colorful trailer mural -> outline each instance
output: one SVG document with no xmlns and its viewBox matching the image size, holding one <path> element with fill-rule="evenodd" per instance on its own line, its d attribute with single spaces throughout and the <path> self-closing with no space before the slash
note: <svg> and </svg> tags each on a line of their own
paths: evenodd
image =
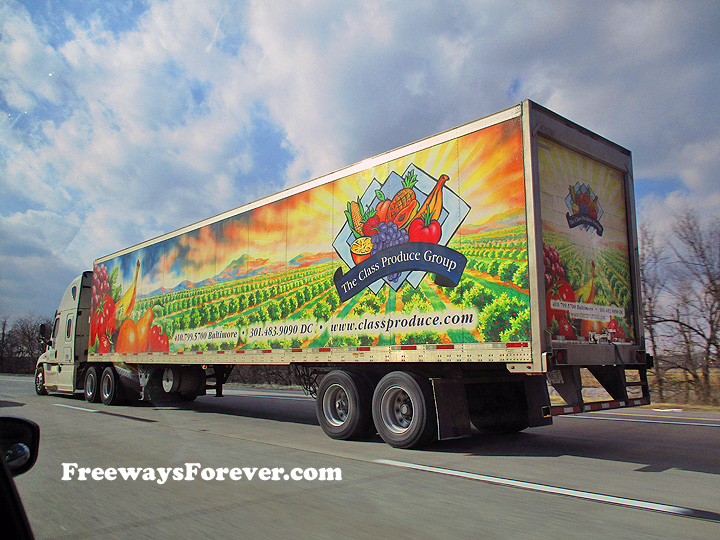
<svg viewBox="0 0 720 540">
<path fill-rule="evenodd" d="M 530 336 L 527 241 L 521 122 L 517 117 L 254 208 L 95 264 L 91 352 L 125 352 L 394 345 L 420 343 L 468 343 L 527 341 Z"/>
<path fill-rule="evenodd" d="M 542 206 L 542 225 L 548 331 L 557 339 L 574 340 L 590 340 L 596 335 L 606 334 L 609 340 L 619 342 L 633 342 L 634 328 L 628 245 L 628 234 L 623 173 L 540 136 L 538 144 Z"/>
<path fill-rule="evenodd" d="M 86 401 L 112 405 L 137 397 L 148 402 L 191 401 L 213 389 L 218 397 L 235 365 L 289 366 L 306 393 L 316 396 L 317 421 L 330 438 L 355 440 L 376 433 L 393 447 L 412 448 L 430 441 L 470 436 L 473 427 L 485 433 L 508 433 L 551 423 L 552 416 L 649 404 L 647 369 L 653 362 L 644 351 L 631 152 L 528 100 L 522 104 L 367 160 L 279 193 L 96 260 L 93 268 L 69 284 L 55 319 L 54 340 L 36 364 L 35 392 L 83 390 Z"/>
</svg>

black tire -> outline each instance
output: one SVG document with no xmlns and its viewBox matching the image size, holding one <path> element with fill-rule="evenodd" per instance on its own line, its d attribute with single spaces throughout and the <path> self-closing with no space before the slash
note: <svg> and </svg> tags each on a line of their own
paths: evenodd
<svg viewBox="0 0 720 540">
<path fill-rule="evenodd" d="M 105 405 L 115 405 L 120 404 L 124 396 L 123 395 L 119 379 L 113 367 L 109 366 L 104 369 L 100 380 L 99 391 L 101 401 Z"/>
<path fill-rule="evenodd" d="M 396 448 L 415 448 L 431 442 L 437 437 L 437 428 L 434 399 L 429 381 L 422 377 L 411 373 L 396 371 L 388 374 L 381 379 L 374 391 L 372 403 L 372 413 L 376 429 L 384 441 Z"/>
<path fill-rule="evenodd" d="M 199 394 L 196 392 L 192 392 L 190 393 L 179 393 L 175 395 L 180 402 L 187 403 L 193 402 L 197 398 Z"/>
<path fill-rule="evenodd" d="M 85 400 L 88 402 L 96 403 L 100 401 L 100 376 L 98 372 L 100 370 L 95 366 L 90 366 L 85 373 L 84 388 L 84 392 Z"/>
<path fill-rule="evenodd" d="M 171 402 L 171 394 L 167 394 L 163 389 L 160 383 L 156 383 L 150 382 L 145 388 L 145 399 L 151 404 L 155 406 L 159 406 L 167 404 Z"/>
<path fill-rule="evenodd" d="M 35 378 L 35 388 L 36 394 L 40 396 L 47 395 L 48 393 L 44 385 L 44 368 L 41 366 L 36 369 Z"/>
<path fill-rule="evenodd" d="M 348 440 L 359 439 L 367 437 L 372 426 L 371 405 L 371 389 L 369 384 L 361 374 L 337 370 L 329 373 L 323 378 L 318 388 L 316 403 L 316 414 L 320 425 L 325 433 L 333 439 Z"/>
<path fill-rule="evenodd" d="M 519 432 L 529 427 L 527 408 L 527 403 L 522 383 L 505 382 L 497 383 L 471 384 L 466 386 L 466 392 L 471 423 L 479 430 L 491 434 L 507 434 Z"/>
</svg>

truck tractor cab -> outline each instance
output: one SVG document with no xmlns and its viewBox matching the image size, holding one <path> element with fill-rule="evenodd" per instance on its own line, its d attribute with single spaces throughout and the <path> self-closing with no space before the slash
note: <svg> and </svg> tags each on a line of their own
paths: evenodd
<svg viewBox="0 0 720 540">
<path fill-rule="evenodd" d="M 36 364 L 35 381 L 36 392 L 41 395 L 50 391 L 73 392 L 78 388 L 82 388 L 82 372 L 87 360 L 90 328 L 92 272 L 87 271 L 73 280 L 64 293 L 58 311 L 56 312 L 51 335 L 42 327 L 40 331 L 47 344 L 47 350 L 38 359 Z"/>
</svg>

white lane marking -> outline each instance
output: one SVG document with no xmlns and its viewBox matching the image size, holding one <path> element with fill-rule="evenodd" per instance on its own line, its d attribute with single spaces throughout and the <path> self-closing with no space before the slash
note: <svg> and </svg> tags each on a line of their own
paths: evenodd
<svg viewBox="0 0 720 540">
<path fill-rule="evenodd" d="M 57 404 L 56 402 L 55 406 L 63 407 L 81 411 L 86 412 L 90 412 L 122 418 L 144 422 L 153 423 L 158 422 L 155 420 L 116 413 L 102 410 L 99 410 L 81 407 L 63 404 Z"/>
<path fill-rule="evenodd" d="M 254 397 L 270 399 L 296 400 L 305 401 L 314 401 L 314 399 L 307 396 L 294 396 L 276 395 L 262 394 L 250 393 L 234 391 L 235 392 L 225 392 L 226 395 L 233 395 L 243 397 Z"/>
<path fill-rule="evenodd" d="M 100 412 L 99 410 L 75 406 L 63 404 L 57 404 L 56 402 L 55 406 L 63 407 L 73 409 L 89 412 Z"/>
<path fill-rule="evenodd" d="M 225 386 L 222 390 L 237 393 L 243 393 L 257 395 L 278 395 L 276 396 L 292 395 L 300 397 L 306 397 L 308 396 L 301 391 L 289 390 L 274 390 L 252 389 L 248 389 L 233 387 L 229 387 Z"/>
<path fill-rule="evenodd" d="M 377 459 L 373 462 L 397 467 L 422 471 L 469 479 L 492 484 L 518 488 L 545 493 L 561 495 L 593 501 L 678 515 L 691 516 L 695 513 L 692 509 L 625 498 L 552 486 L 496 477 L 417 464 L 383 459 Z"/>
<path fill-rule="evenodd" d="M 716 428 L 720 427 L 720 424 L 715 424 L 695 422 L 684 422 L 661 420 L 647 420 L 623 418 L 589 415 L 566 415 L 562 418 L 574 418 L 585 419 L 606 420 L 647 423 L 694 426 L 715 427 Z"/>
</svg>

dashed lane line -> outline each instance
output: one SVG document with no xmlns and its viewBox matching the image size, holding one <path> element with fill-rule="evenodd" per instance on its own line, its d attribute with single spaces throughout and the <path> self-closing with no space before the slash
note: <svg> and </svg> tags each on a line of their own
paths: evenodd
<svg viewBox="0 0 720 540">
<path fill-rule="evenodd" d="M 150 423 L 155 423 L 158 421 L 150 419 L 134 416 L 117 413 L 106 411 L 89 408 L 56 403 L 55 406 L 73 409 L 78 410 L 85 412 L 89 412 L 102 414 L 110 416 L 122 418 L 141 422 Z"/>
<path fill-rule="evenodd" d="M 462 478 L 490 484 L 521 489 L 538 492 L 558 495 L 591 501 L 685 517 L 700 519 L 716 522 L 720 522 L 720 513 L 651 502 L 565 488 L 474 473 L 385 459 L 377 459 L 373 462 L 390 466 Z"/>
<path fill-rule="evenodd" d="M 583 415 L 563 415 L 562 418 L 590 419 L 593 420 L 604 420 L 630 422 L 677 425 L 711 427 L 718 428 L 720 427 L 720 423 L 712 424 L 713 423 L 691 422 L 686 422 L 662 420 L 636 419 L 626 418 L 621 418 L 609 416 Z"/>
</svg>

